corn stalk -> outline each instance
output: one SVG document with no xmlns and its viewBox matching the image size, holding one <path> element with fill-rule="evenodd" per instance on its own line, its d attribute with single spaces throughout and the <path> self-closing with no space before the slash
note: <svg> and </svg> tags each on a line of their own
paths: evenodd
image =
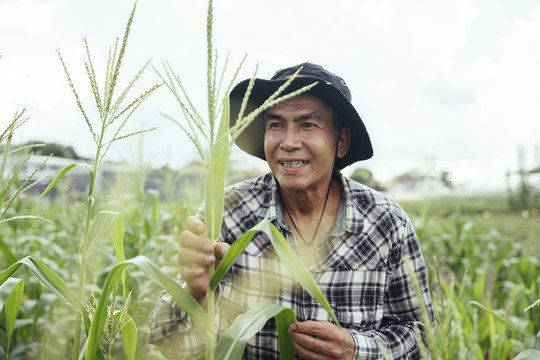
<svg viewBox="0 0 540 360">
<path fill-rule="evenodd" d="M 229 100 L 228 95 L 245 59 L 241 61 L 223 95 L 220 91 L 228 63 L 228 56 L 221 72 L 217 70 L 218 54 L 214 52 L 212 42 L 213 14 L 213 1 L 209 0 L 207 16 L 207 102 L 208 120 L 204 120 L 191 101 L 179 77 L 168 62 L 163 62 L 164 73 L 155 70 L 176 99 L 187 124 L 167 115 L 164 115 L 178 125 L 188 136 L 194 144 L 207 170 L 205 193 L 205 220 L 208 238 L 214 243 L 218 242 L 222 221 L 225 181 L 227 170 L 227 162 L 234 142 L 244 129 L 262 112 L 278 103 L 298 95 L 308 90 L 317 83 L 312 84 L 293 92 L 281 95 L 294 79 L 294 75 L 258 108 L 249 114 L 245 114 L 247 102 L 254 84 L 256 73 L 252 76 L 241 107 L 235 126 L 229 129 Z M 209 273 L 211 283 L 207 292 L 207 314 L 194 322 L 205 322 L 201 327 L 206 334 L 206 342 L 205 359 L 213 360 L 215 356 L 221 359 L 236 358 L 241 355 L 245 342 L 238 347 L 239 352 L 222 352 L 222 348 L 236 348 L 237 340 L 225 341 L 217 344 L 214 333 L 215 301 L 215 293 L 218 283 L 257 231 L 264 231 L 270 238 L 284 264 L 290 265 L 289 271 L 313 296 L 323 304 L 332 316 L 335 322 L 339 325 L 335 317 L 314 280 L 282 236 L 270 223 L 263 221 L 233 245 L 217 270 L 210 266 Z M 206 141 L 210 149 L 210 157 L 205 156 L 201 139 Z M 274 309 L 266 313 L 267 318 L 273 316 L 277 305 L 273 304 L 265 307 Z M 295 321 L 294 315 L 278 315 L 290 323 Z M 286 329 L 288 325 L 281 327 L 280 335 L 288 336 Z M 179 303 L 188 314 L 198 308 L 194 306 L 193 310 Z M 252 335 L 263 327 L 265 320 Z M 276 313 L 281 314 L 283 308 Z M 293 350 L 288 352 L 294 354 Z"/>
<path fill-rule="evenodd" d="M 84 41 L 87 57 L 85 64 L 86 71 L 95 100 L 100 120 L 99 130 L 95 131 L 92 123 L 83 107 L 60 52 L 58 52 L 68 83 L 75 97 L 78 106 L 87 124 L 96 145 L 96 150 L 93 167 L 87 169 L 90 176 L 90 181 L 84 233 L 79 252 L 78 303 L 85 303 L 85 292 L 86 266 L 91 248 L 101 230 L 108 229 L 116 217 L 117 213 L 105 212 L 99 213 L 92 227 L 92 218 L 94 213 L 96 180 L 99 167 L 111 145 L 117 141 L 155 129 L 148 129 L 126 134 L 120 134 L 127 121 L 144 100 L 150 96 L 160 85 L 155 85 L 131 101 L 127 106 L 123 104 L 127 95 L 133 86 L 141 77 L 149 65 L 150 61 L 145 64 L 122 92 L 115 100 L 115 93 L 122 63 L 125 54 L 128 38 L 136 7 L 136 2 L 133 7 L 125 30 L 120 49 L 118 51 L 118 38 L 113 49 L 109 51 L 103 96 L 101 96 L 94 69 L 88 43 L 85 38 Z M 75 333 L 73 360 L 79 358 L 81 331 L 78 324 L 83 322 L 79 313 Z M 110 128 L 118 122 L 118 125 L 112 136 L 106 137 Z M 54 180 L 57 181 L 75 165 L 70 165 Z M 122 249 L 122 254 L 116 254 L 122 261 L 124 257 Z M 54 181 L 42 196 L 56 183 Z"/>
<path fill-rule="evenodd" d="M 80 358 L 81 340 L 81 323 L 87 331 L 91 326 L 91 322 L 84 308 L 85 301 L 86 267 L 92 247 L 98 239 L 108 236 L 113 242 L 118 262 L 125 261 L 123 249 L 123 216 L 119 212 L 101 211 L 94 218 L 96 181 L 99 167 L 110 147 L 116 141 L 153 130 L 147 129 L 123 135 L 122 130 L 133 113 L 160 85 L 155 85 L 132 100 L 126 106 L 125 101 L 130 90 L 141 77 L 151 62 L 149 61 L 143 66 L 119 95 L 115 94 L 131 26 L 136 8 L 136 2 L 132 9 L 124 34 L 120 48 L 117 39 L 114 47 L 109 50 L 103 93 L 101 94 L 89 49 L 88 41 L 84 39 L 87 58 L 84 64 L 99 115 L 97 130 L 83 106 L 61 54 L 57 52 L 70 88 L 96 145 L 96 151 L 93 165 L 72 164 L 63 169 L 43 192 L 40 199 L 48 193 L 64 175 L 77 165 L 87 170 L 90 180 L 83 237 L 80 245 L 78 257 L 79 261 L 77 296 L 72 292 L 59 277 L 42 263 L 30 257 L 25 258 L 15 263 L 0 275 L 0 286 L 23 264 L 30 268 L 46 286 L 62 300 L 74 308 L 77 314 L 74 330 L 73 360 Z M 7 138 L 9 143 L 14 128 L 20 125 L 21 121 L 17 116 L 10 126 Z M 97 348 L 91 353 L 87 353 L 88 358 L 102 358 L 103 354 Z M 5 159 L 8 145 L 3 153 Z M 9 188 L 10 182 L 2 188 Z M 1 169 L 3 174 L 5 160 Z M 115 131 L 109 131 L 116 125 Z"/>
</svg>

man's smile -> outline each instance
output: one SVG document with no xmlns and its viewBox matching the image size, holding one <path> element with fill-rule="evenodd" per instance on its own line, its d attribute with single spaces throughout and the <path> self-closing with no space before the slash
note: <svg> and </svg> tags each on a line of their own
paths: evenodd
<svg viewBox="0 0 540 360">
<path fill-rule="evenodd" d="M 288 161 L 280 160 L 279 163 L 284 166 L 287 167 L 297 168 L 305 165 L 309 163 L 310 162 L 306 160 L 302 160 Z"/>
</svg>

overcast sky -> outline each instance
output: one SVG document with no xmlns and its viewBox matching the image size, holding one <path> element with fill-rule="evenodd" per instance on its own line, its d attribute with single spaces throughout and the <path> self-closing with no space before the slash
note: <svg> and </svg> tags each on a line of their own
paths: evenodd
<svg viewBox="0 0 540 360">
<path fill-rule="evenodd" d="M 222 57 L 230 51 L 230 62 L 235 66 L 245 54 L 249 55 L 239 79 L 251 77 L 257 63 L 259 77 L 268 78 L 278 69 L 307 61 L 318 63 L 345 78 L 352 92 L 354 104 L 365 123 L 371 136 L 375 153 L 373 159 L 352 166 L 370 168 L 377 179 L 386 180 L 413 167 L 424 166 L 430 158 L 437 171 L 447 170 L 458 184 L 504 185 L 506 170 L 516 170 L 518 145 L 528 150 L 528 165 L 533 166 L 535 149 L 540 143 L 540 1 L 464 0 L 449 1 L 417 0 L 400 1 L 320 0 L 217 0 L 214 9 L 214 42 Z M 92 139 L 67 84 L 56 51 L 60 50 L 85 106 L 92 115 L 94 105 L 85 76 L 83 37 L 87 37 L 101 84 L 109 48 L 122 34 L 133 2 L 125 0 L 19 0 L 0 0 L 0 130 L 4 128 L 15 112 L 24 108 L 30 119 L 17 133 L 16 141 L 39 140 L 71 145 L 83 156 L 92 156 L 94 149 Z M 159 70 L 163 59 L 169 61 L 181 77 L 195 102 L 204 106 L 206 65 L 205 40 L 206 2 L 199 0 L 139 0 L 119 85 L 124 86 L 149 58 Z M 129 130 L 157 126 L 158 130 L 144 137 L 143 152 L 145 160 L 156 166 L 181 166 L 197 158 L 195 149 L 181 130 L 163 117 L 160 111 L 181 119 L 179 109 L 168 90 L 162 88 L 141 107 L 132 120 Z M 119 143 L 110 153 L 110 160 L 137 158 L 138 141 Z M 260 168 L 265 164 L 238 151 L 231 158 L 238 164 Z M 131 95 L 136 95 L 160 80 L 151 69 Z"/>
</svg>

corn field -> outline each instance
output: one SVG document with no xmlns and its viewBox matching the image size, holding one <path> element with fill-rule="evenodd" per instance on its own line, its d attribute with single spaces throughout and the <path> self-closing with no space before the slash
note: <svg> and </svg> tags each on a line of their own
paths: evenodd
<svg viewBox="0 0 540 360">
<path fill-rule="evenodd" d="M 433 332 L 431 358 L 450 359 L 511 359 L 528 349 L 539 348 L 540 306 L 530 307 L 540 296 L 540 267 L 536 235 L 540 232 L 539 215 L 526 217 L 507 211 L 501 205 L 498 213 L 469 199 L 454 199 L 450 201 L 440 198 L 436 207 L 423 202 L 403 204 L 415 224 L 428 266 L 431 291 L 436 313 L 437 324 Z M 96 207 L 121 211 L 124 215 L 124 249 L 126 260 L 143 254 L 154 261 L 162 270 L 172 276 L 176 275 L 177 238 L 184 227 L 184 219 L 195 212 L 203 198 L 201 189 L 189 188 L 181 198 L 166 196 L 175 193 L 174 189 L 167 189 L 167 182 L 153 185 L 162 189 L 161 196 L 154 190 L 145 190 L 134 174 L 144 174 L 146 169 L 135 169 L 136 173 L 124 175 L 96 194 Z M 60 186 L 54 201 L 36 202 L 37 195 L 19 196 L 8 211 L 8 216 L 19 214 L 36 214 L 52 222 L 46 222 L 35 219 L 22 219 L 0 224 L 1 268 L 5 269 L 17 260 L 29 255 L 40 260 L 72 286 L 78 282 L 76 268 L 78 248 L 87 204 L 75 197 L 67 185 Z M 72 309 L 58 300 L 31 272 L 19 270 L 15 275 L 24 284 L 20 305 L 15 316 L 9 359 L 69 359 L 72 350 L 74 318 Z M 146 343 L 147 328 L 146 321 L 161 289 L 143 276 L 139 270 L 126 272 L 125 286 L 126 296 L 117 295 L 115 308 L 120 310 L 127 301 L 127 293 L 131 292 L 127 310 L 136 326 L 136 342 L 135 359 L 162 359 L 159 351 Z M 87 265 L 87 291 L 98 299 L 108 271 L 115 263 L 114 246 L 105 239 L 100 239 Z M 3 287 L 0 295 L 4 308 L 0 317 L 1 348 L 7 350 L 8 291 Z M 102 347 L 112 347 L 112 356 L 117 359 L 128 358 L 121 334 L 117 334 L 116 341 L 102 340 Z M 459 209 L 472 203 L 472 208 L 465 211 Z M 91 296 L 87 303 L 95 308 Z M 486 218 L 485 211 L 490 211 L 490 218 Z M 507 221 L 501 226 L 503 216 Z"/>
<path fill-rule="evenodd" d="M 215 214 L 207 214 L 209 230 L 219 234 L 224 184 L 236 174 L 226 167 L 234 136 L 256 115 L 240 113 L 237 127 L 227 132 L 228 118 L 227 86 L 221 87 L 222 74 L 216 70 L 217 58 L 211 44 L 212 4 L 210 0 L 208 15 L 208 97 L 209 127 L 203 124 L 202 117 L 192 106 L 179 78 L 170 64 L 164 62 L 162 71 L 154 68 L 161 82 L 132 97 L 133 86 L 152 65 L 148 61 L 124 88 L 118 89 L 118 79 L 136 7 L 132 10 L 123 37 L 112 46 L 108 55 L 104 86 L 95 71 L 88 40 L 84 39 L 85 59 L 84 64 L 97 109 L 98 119 L 91 118 L 70 76 L 70 64 L 57 52 L 68 86 L 95 142 L 97 152 L 92 163 L 70 165 L 43 181 L 33 176 L 47 163 L 47 158 L 26 177 L 20 175 L 33 154 L 12 143 L 13 133 L 30 121 L 19 111 L 0 135 L 2 153 L 0 198 L 0 359 L 162 359 L 159 349 L 147 344 L 147 319 L 162 289 L 166 288 L 178 302 L 191 309 L 189 314 L 203 327 L 212 322 L 172 278 L 177 274 L 177 239 L 185 227 L 185 218 L 196 213 L 203 200 Z M 540 359 L 540 249 L 536 236 L 540 231 L 540 220 L 537 207 L 518 214 L 505 205 L 504 195 L 479 199 L 449 198 L 402 204 L 415 225 L 426 260 L 433 303 L 436 314 L 436 324 L 426 329 L 425 341 L 419 343 L 426 358 L 442 359 Z M 153 128 L 125 134 L 122 130 L 134 111 L 163 85 L 177 98 L 183 116 L 192 120 L 185 126 L 174 117 L 167 116 L 189 134 L 201 156 L 209 175 L 178 185 L 183 171 L 162 170 L 158 180 L 148 178 L 150 168 L 142 166 L 126 168 L 113 179 L 102 181 L 100 167 L 111 145 L 128 137 L 139 136 Z M 69 175 L 78 168 L 88 179 L 88 190 L 76 191 Z M 207 157 L 197 135 L 197 128 L 208 141 L 211 155 Z M 317 298 L 317 286 L 308 282 L 304 285 L 322 305 L 325 300 Z M 277 93 L 263 105 L 267 108 L 284 99 Z M 205 358 L 213 358 L 214 340 L 211 335 Z M 215 273 L 223 275 L 222 269 L 218 268 Z M 50 184 L 44 190 L 39 184 Z M 213 334 L 211 324 L 207 333 Z"/>
</svg>

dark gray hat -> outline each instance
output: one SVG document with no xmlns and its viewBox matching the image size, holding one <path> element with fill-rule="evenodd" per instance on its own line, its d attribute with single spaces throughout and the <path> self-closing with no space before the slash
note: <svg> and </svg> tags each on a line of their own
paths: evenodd
<svg viewBox="0 0 540 360">
<path fill-rule="evenodd" d="M 364 124 L 351 102 L 352 96 L 344 80 L 318 65 L 309 63 L 303 63 L 296 66 L 277 71 L 270 80 L 256 78 L 249 98 L 245 114 L 249 113 L 257 108 L 283 84 L 301 67 L 301 71 L 281 95 L 289 93 L 315 82 L 319 83 L 306 92 L 321 99 L 330 105 L 336 112 L 343 128 L 349 128 L 351 132 L 351 143 L 347 153 L 343 158 L 336 160 L 336 166 L 341 169 L 357 161 L 369 159 L 374 155 L 370 139 Z M 241 149 L 254 156 L 266 160 L 264 152 L 264 121 L 262 113 L 245 130 L 237 139 L 236 143 Z M 234 125 L 241 107 L 242 101 L 250 80 L 250 78 L 236 85 L 230 93 L 230 126 Z"/>
</svg>

